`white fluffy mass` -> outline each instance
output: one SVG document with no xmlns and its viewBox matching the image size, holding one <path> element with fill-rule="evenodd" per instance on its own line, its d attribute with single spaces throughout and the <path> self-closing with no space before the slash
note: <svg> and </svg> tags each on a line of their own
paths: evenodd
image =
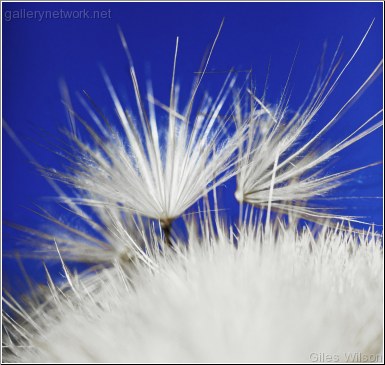
<svg viewBox="0 0 385 365">
<path fill-rule="evenodd" d="M 236 236 L 222 227 L 214 239 L 207 237 L 201 241 L 191 232 L 188 249 L 178 248 L 175 252 L 158 250 L 150 255 L 153 265 L 128 263 L 119 265 L 90 276 L 72 276 L 67 272 L 67 289 L 51 286 L 48 302 L 34 313 L 22 336 L 25 347 L 10 346 L 17 356 L 14 360 L 25 362 L 290 362 L 308 362 L 320 353 L 332 354 L 344 362 L 358 352 L 363 356 L 380 356 L 382 340 L 382 324 L 383 268 L 381 240 L 370 232 L 361 234 L 329 228 L 315 234 L 308 228 L 299 231 L 278 222 L 272 232 L 250 225 L 243 227 Z"/>
</svg>

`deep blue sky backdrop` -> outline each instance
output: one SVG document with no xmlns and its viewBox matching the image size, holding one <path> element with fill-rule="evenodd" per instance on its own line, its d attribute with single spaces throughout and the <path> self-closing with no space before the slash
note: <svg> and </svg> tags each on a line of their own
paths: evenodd
<svg viewBox="0 0 385 365">
<path fill-rule="evenodd" d="M 293 72 L 291 84 L 293 90 L 291 104 L 294 109 L 301 105 L 319 62 L 325 40 L 328 47 L 326 62 L 330 61 L 341 37 L 345 37 L 342 46 L 345 61 L 349 58 L 374 18 L 375 23 L 360 52 L 341 80 L 340 84 L 314 122 L 313 128 L 317 129 L 330 119 L 361 84 L 382 58 L 382 3 L 2 3 L 3 91 L 3 117 L 13 129 L 41 165 L 61 168 L 64 162 L 39 144 L 47 145 L 60 135 L 59 129 L 68 127 L 58 85 L 59 78 L 64 78 L 73 94 L 84 89 L 89 92 L 106 114 L 114 118 L 113 108 L 100 73 L 100 64 L 105 68 L 125 103 L 134 105 L 126 60 L 117 32 L 118 23 L 126 35 L 143 91 L 147 78 L 151 77 L 156 98 L 164 102 L 168 100 L 176 36 L 180 37 L 177 78 L 182 87 L 181 99 L 189 94 L 194 71 L 198 70 L 205 50 L 212 41 L 224 16 L 225 24 L 208 69 L 253 68 L 257 91 L 261 96 L 269 62 L 271 60 L 267 102 L 278 102 L 298 45 L 299 49 Z M 3 219 L 32 227 L 43 227 L 47 223 L 26 209 L 38 204 L 55 210 L 54 203 L 45 198 L 56 195 L 7 134 L 3 132 Z M 328 136 L 327 143 L 340 135 L 346 135 L 382 107 L 382 78 L 381 76 L 349 111 Z M 335 169 L 349 169 L 382 159 L 382 130 L 377 132 L 340 154 Z M 341 195 L 382 196 L 382 167 L 378 166 L 356 175 L 348 187 L 339 191 Z M 108 19 L 19 19 L 28 10 L 52 11 L 61 9 L 67 11 L 98 10 L 108 12 Z M 338 203 L 348 207 L 347 213 L 366 216 L 366 221 L 382 224 L 382 200 L 376 199 L 342 201 Z M 224 202 L 235 217 L 238 209 L 233 198 L 234 186 L 231 182 L 224 192 Z M 13 261 L 4 260 L 4 280 L 15 283 L 13 276 L 17 272 Z M 206 76 L 203 88 L 213 89 L 225 76 Z M 4 249 L 14 244 L 16 232 L 5 228 Z M 42 271 L 28 262 L 29 270 Z"/>
</svg>

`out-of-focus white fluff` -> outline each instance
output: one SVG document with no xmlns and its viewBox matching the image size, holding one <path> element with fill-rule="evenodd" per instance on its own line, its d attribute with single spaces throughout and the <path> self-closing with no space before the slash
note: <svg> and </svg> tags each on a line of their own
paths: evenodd
<svg viewBox="0 0 385 365">
<path fill-rule="evenodd" d="M 223 228 L 218 230 L 217 238 L 199 240 L 190 234 L 189 249 L 177 248 L 177 253 L 157 251 L 151 255 L 156 268 L 145 265 L 121 264 L 92 276 L 74 277 L 66 275 L 71 285 L 61 291 L 51 285 L 50 304 L 38 309 L 33 317 L 40 330 L 27 334 L 22 342 L 28 347 L 17 348 L 9 344 L 21 362 L 264 362 L 307 362 L 318 353 L 338 355 L 340 361 L 345 361 L 348 354 L 374 355 L 381 353 L 382 327 L 383 266 L 381 240 L 370 232 L 359 234 L 338 229 L 324 229 L 315 236 L 307 227 L 301 232 L 276 222 L 274 232 L 252 225 L 242 227 L 237 237 Z"/>
</svg>

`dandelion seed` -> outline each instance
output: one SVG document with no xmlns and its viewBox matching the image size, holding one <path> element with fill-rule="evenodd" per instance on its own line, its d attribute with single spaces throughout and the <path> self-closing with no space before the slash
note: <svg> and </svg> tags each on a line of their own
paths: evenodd
<svg viewBox="0 0 385 365">
<path fill-rule="evenodd" d="M 130 63 L 130 71 L 136 97 L 141 123 L 134 122 L 134 117 L 124 109 L 106 73 L 104 77 L 124 132 L 124 136 L 109 133 L 103 126 L 101 135 L 95 131 L 72 110 L 72 114 L 83 124 L 90 134 L 97 147 L 91 148 L 75 135 L 71 136 L 83 157 L 71 169 L 71 174 L 57 174 L 46 171 L 50 176 L 61 180 L 84 192 L 88 196 L 73 200 L 78 204 L 83 204 L 91 206 L 108 207 L 119 205 L 125 209 L 160 221 L 168 242 L 171 222 L 210 190 L 226 181 L 234 173 L 229 168 L 234 164 L 235 152 L 242 134 L 238 132 L 226 139 L 223 124 L 218 123 L 217 118 L 236 80 L 228 76 L 216 100 L 206 97 L 195 117 L 192 114 L 192 107 L 198 87 L 204 74 L 200 75 L 184 113 L 178 111 L 178 87 L 174 85 L 178 42 L 176 48 L 169 106 L 162 106 L 168 114 L 168 127 L 166 141 L 162 146 L 161 132 L 154 108 L 155 100 L 150 90 L 147 95 L 149 102 L 149 116 L 144 106 L 132 61 L 124 36 L 120 33 L 123 45 Z M 218 38 L 219 32 L 211 48 L 210 55 Z M 209 62 L 209 56 L 205 63 L 204 70 Z"/>
<path fill-rule="evenodd" d="M 341 77 L 358 52 L 370 29 L 369 28 L 356 50 L 338 75 L 332 80 L 337 70 L 338 63 L 332 63 L 323 81 L 319 83 L 311 97 L 313 85 L 305 102 L 297 112 L 290 118 L 286 117 L 287 102 L 285 94 L 275 110 L 268 106 L 265 101 L 258 98 L 249 91 L 254 101 L 254 107 L 246 122 L 249 127 L 246 144 L 240 144 L 239 153 L 239 172 L 237 176 L 237 188 L 235 196 L 238 201 L 249 203 L 261 208 L 270 208 L 278 212 L 294 214 L 298 217 L 314 220 L 336 218 L 354 221 L 354 217 L 341 216 L 329 213 L 320 207 L 307 206 L 308 201 L 317 197 L 324 196 L 342 183 L 350 174 L 375 164 L 332 174 L 324 174 L 322 164 L 336 154 L 381 127 L 383 123 L 381 118 L 382 109 L 375 113 L 363 123 L 352 133 L 322 153 L 317 147 L 317 143 L 323 134 L 335 124 L 346 110 L 354 103 L 361 94 L 382 71 L 383 61 L 379 63 L 365 81 L 324 127 L 313 137 L 307 141 L 303 142 L 306 129 L 325 103 Z M 241 127 L 244 122 L 238 110 L 237 124 Z M 271 183 L 274 175 L 274 189 L 271 191 Z M 274 168 L 275 158 L 278 157 L 278 165 Z"/>
</svg>

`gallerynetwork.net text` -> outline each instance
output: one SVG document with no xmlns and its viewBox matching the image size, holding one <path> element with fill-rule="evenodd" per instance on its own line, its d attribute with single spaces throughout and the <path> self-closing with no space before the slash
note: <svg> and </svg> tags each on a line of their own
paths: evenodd
<svg viewBox="0 0 385 365">
<path fill-rule="evenodd" d="M 66 19 L 70 20 L 75 19 L 89 20 L 96 19 L 94 20 L 103 19 L 111 19 L 111 9 L 103 10 L 89 10 L 85 9 L 79 10 L 66 10 L 62 9 L 58 10 L 35 10 L 20 9 L 16 10 L 7 10 L 3 12 L 5 21 L 17 20 L 21 20 L 25 19 L 41 21 L 49 19 Z"/>
</svg>

